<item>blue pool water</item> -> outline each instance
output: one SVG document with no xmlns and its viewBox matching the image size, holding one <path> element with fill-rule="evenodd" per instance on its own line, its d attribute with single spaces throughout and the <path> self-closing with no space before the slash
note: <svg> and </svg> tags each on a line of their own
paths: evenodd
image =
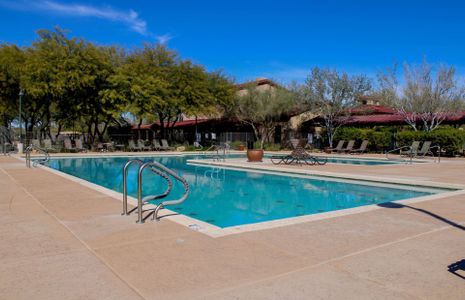
<svg viewBox="0 0 465 300">
<path fill-rule="evenodd" d="M 185 155 L 187 156 L 155 157 L 139 157 L 145 161 L 157 161 L 173 169 L 179 174 L 185 177 L 191 186 L 191 193 L 188 199 L 182 204 L 178 206 L 169 206 L 170 210 L 222 227 L 254 223 L 285 218 L 325 212 L 434 194 L 441 191 L 384 187 L 318 178 L 309 178 L 293 177 L 245 171 L 240 171 L 199 166 L 187 165 L 186 160 L 202 157 Z M 49 167 L 119 192 L 122 192 L 122 168 L 128 157 L 107 157 L 105 158 L 70 158 L 52 159 L 49 163 Z M 143 184 L 144 195 L 159 194 L 167 188 L 164 180 L 146 170 L 147 175 Z M 128 190 L 130 195 L 136 196 L 136 178 L 137 166 L 133 166 L 129 170 Z M 172 195 L 169 199 L 173 199 L 182 195 L 182 188 L 180 184 L 175 184 Z"/>
</svg>

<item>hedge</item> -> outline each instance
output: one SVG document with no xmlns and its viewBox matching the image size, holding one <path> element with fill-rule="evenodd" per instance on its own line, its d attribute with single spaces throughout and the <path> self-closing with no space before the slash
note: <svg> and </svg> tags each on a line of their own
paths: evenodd
<svg viewBox="0 0 465 300">
<path fill-rule="evenodd" d="M 405 130 L 397 132 L 395 127 L 380 127 L 371 129 L 348 127 L 342 127 L 337 130 L 334 139 L 335 143 L 340 140 L 355 140 L 358 146 L 365 139 L 369 141 L 368 150 L 380 152 L 391 149 L 395 146 L 398 147 L 411 145 L 413 141 L 431 141 L 433 145 L 440 145 L 447 155 L 451 155 L 462 154 L 465 142 L 465 130 L 448 127 L 439 128 L 431 132 Z"/>
<path fill-rule="evenodd" d="M 449 155 L 462 154 L 464 148 L 465 140 L 465 131 L 460 129 L 450 128 L 440 128 L 431 132 L 417 131 L 404 131 L 397 133 L 396 137 L 397 145 L 400 146 L 409 146 L 414 141 L 431 141 L 435 145 L 440 145 L 443 150 L 445 150 L 446 154 Z"/>
<path fill-rule="evenodd" d="M 392 143 L 393 136 L 392 129 L 387 127 L 382 127 L 371 129 L 348 127 L 340 127 L 336 132 L 334 139 L 335 143 L 340 140 L 355 140 L 357 146 L 360 145 L 363 140 L 369 140 L 368 149 L 372 151 L 382 152 L 390 148 Z"/>
</svg>

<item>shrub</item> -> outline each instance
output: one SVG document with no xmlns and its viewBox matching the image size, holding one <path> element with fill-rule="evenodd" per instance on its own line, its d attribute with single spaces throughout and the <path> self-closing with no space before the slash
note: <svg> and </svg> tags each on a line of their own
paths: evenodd
<svg viewBox="0 0 465 300">
<path fill-rule="evenodd" d="M 404 146 L 409 146 L 414 140 L 421 141 L 431 141 L 435 145 L 439 145 L 445 151 L 447 155 L 454 155 L 459 153 L 463 151 L 465 142 L 465 132 L 459 129 L 444 127 L 435 130 L 431 132 L 416 131 L 405 131 L 399 132 L 396 136 L 396 140 L 399 147 Z"/>
<path fill-rule="evenodd" d="M 246 143 L 245 143 L 241 141 L 234 141 L 230 143 L 230 145 L 232 149 L 237 149 L 235 150 L 239 149 L 240 144 L 241 145 L 245 147 L 246 147 Z"/>
<path fill-rule="evenodd" d="M 270 144 L 265 144 L 264 149 L 264 150 L 271 151 L 277 151 L 281 150 L 281 146 L 280 144 L 268 143 Z"/>
<path fill-rule="evenodd" d="M 383 151 L 390 148 L 392 139 L 392 137 L 391 133 L 372 130 L 366 132 L 366 138 L 369 142 L 369 149 L 377 151 Z"/>
<path fill-rule="evenodd" d="M 369 140 L 368 148 L 372 151 L 383 151 L 389 149 L 391 145 L 392 137 L 392 129 L 388 127 L 379 127 L 371 129 L 367 128 L 342 127 L 337 130 L 335 137 L 335 141 L 342 140 L 355 140 L 357 144 L 361 144 L 362 140 Z"/>
</svg>

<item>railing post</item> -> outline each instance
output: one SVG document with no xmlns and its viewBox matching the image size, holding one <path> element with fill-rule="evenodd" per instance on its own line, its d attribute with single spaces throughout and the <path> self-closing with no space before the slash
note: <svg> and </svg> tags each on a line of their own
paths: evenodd
<svg viewBox="0 0 465 300">
<path fill-rule="evenodd" d="M 162 198 L 168 196 L 173 186 L 169 176 L 170 175 L 181 182 L 185 189 L 185 193 L 180 199 L 167 201 L 160 203 L 156 208 L 154 212 L 154 219 L 158 221 L 158 211 L 166 205 L 172 205 L 181 203 L 186 199 L 189 194 L 189 186 L 186 180 L 182 177 L 176 174 L 175 172 L 159 163 L 154 161 L 145 163 L 142 161 L 137 159 L 126 162 L 123 168 L 123 215 L 127 214 L 127 170 L 130 164 L 136 162 L 140 164 L 137 175 L 137 206 L 138 218 L 137 223 L 144 223 L 143 211 L 143 205 L 149 201 Z M 165 179 L 168 183 L 168 187 L 164 194 L 147 196 L 143 198 L 142 192 L 143 178 L 143 172 L 148 166 L 152 171 Z"/>
<path fill-rule="evenodd" d="M 122 215 L 128 215 L 127 204 L 127 168 L 130 163 L 131 162 L 127 162 L 123 168 L 123 175 L 122 173 L 123 179 L 123 210 Z"/>
<path fill-rule="evenodd" d="M 441 159 L 441 152 L 442 150 L 440 144 L 438 147 L 438 163 L 440 163 Z"/>
<path fill-rule="evenodd" d="M 127 188 L 127 173 L 129 166 L 133 163 L 137 163 L 140 165 L 144 164 L 143 163 L 141 160 L 137 159 L 135 159 L 127 161 L 123 168 L 123 210 L 122 215 L 129 215 L 127 206 L 127 193 L 128 195 Z"/>
<path fill-rule="evenodd" d="M 143 217 L 143 213 L 142 192 L 142 173 L 145 168 L 145 164 L 144 164 L 139 168 L 138 173 L 138 194 L 137 192 L 138 198 L 138 208 L 137 206 L 138 212 L 138 218 L 137 223 L 141 223 L 140 224 L 144 223 Z"/>
</svg>

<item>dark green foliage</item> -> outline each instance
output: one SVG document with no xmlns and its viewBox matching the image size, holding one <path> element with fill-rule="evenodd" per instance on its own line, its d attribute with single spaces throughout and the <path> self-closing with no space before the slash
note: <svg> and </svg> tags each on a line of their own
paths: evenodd
<svg viewBox="0 0 465 300">
<path fill-rule="evenodd" d="M 459 129 L 444 127 L 431 132 L 417 131 L 404 131 L 400 132 L 396 135 L 396 139 L 398 146 L 409 146 L 414 141 L 431 141 L 435 145 L 439 145 L 445 150 L 447 155 L 452 155 L 459 154 L 463 151 L 465 142 L 465 130 Z"/>
<path fill-rule="evenodd" d="M 336 132 L 335 137 L 335 141 L 343 140 L 347 141 L 351 140 L 355 140 L 357 146 L 360 145 L 363 140 L 369 140 L 368 149 L 372 151 L 381 152 L 390 148 L 392 140 L 393 134 L 389 127 L 379 127 L 372 129 L 348 127 L 342 127 Z"/>
<path fill-rule="evenodd" d="M 264 148 L 261 148 L 261 144 L 260 141 L 256 141 L 255 143 L 254 141 L 254 149 L 261 149 L 268 151 L 279 151 L 283 149 L 281 144 L 269 143 L 265 143 L 263 147 Z"/>
<path fill-rule="evenodd" d="M 246 143 L 245 143 L 241 141 L 234 141 L 230 143 L 231 148 L 235 150 L 238 150 L 242 144 L 243 147 L 245 147 Z"/>
<path fill-rule="evenodd" d="M 231 81 L 219 72 L 208 72 L 203 67 L 188 60 L 181 60 L 176 53 L 161 45 L 147 45 L 128 54 L 115 46 L 103 47 L 78 38 L 68 38 L 65 31 L 59 28 L 53 30 L 37 30 L 38 38 L 28 47 L 22 48 L 12 45 L 0 44 L 0 125 L 9 126 L 17 116 L 18 94 L 21 86 L 25 93 L 22 110 L 22 119 L 28 131 L 40 132 L 51 136 L 52 131 L 57 137 L 62 130 L 78 130 L 86 133 L 90 143 L 102 141 L 109 124 L 113 122 L 129 112 L 136 117 L 138 122 L 159 120 L 163 125 L 169 124 L 173 125 L 183 114 L 198 115 L 215 114 L 221 107 L 230 106 L 235 89 Z"/>
<path fill-rule="evenodd" d="M 4 45 L 0 45 L 0 126 L 8 126 L 13 119 L 17 117 L 18 111 L 17 106 L 18 100 L 18 96 L 20 89 L 20 70 L 21 66 L 24 62 L 25 55 L 23 50 L 14 45 Z"/>
</svg>

